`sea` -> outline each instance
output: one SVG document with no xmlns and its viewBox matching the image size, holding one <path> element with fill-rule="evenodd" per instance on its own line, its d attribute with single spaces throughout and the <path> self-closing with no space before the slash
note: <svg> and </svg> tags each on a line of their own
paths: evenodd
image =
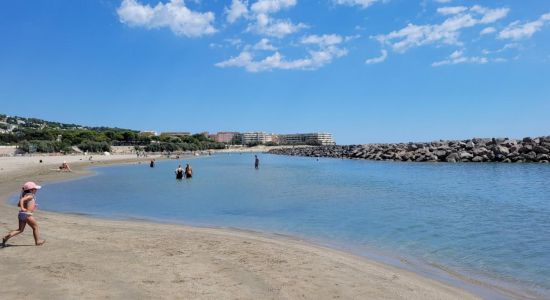
<svg viewBox="0 0 550 300">
<path fill-rule="evenodd" d="M 485 298 L 506 299 L 510 295 L 497 290 L 512 290 L 516 298 L 550 298 L 550 164 L 462 163 L 413 163 L 282 156 L 259 153 L 260 168 L 254 169 L 254 153 L 232 153 L 177 160 L 157 161 L 153 169 L 147 163 L 92 168 L 95 175 L 67 181 L 46 184 L 37 196 L 40 210 L 83 214 L 112 219 L 144 219 L 152 221 L 212 227 L 235 228 L 291 237 L 325 245 L 399 266 L 476 291 Z M 183 167 L 189 162 L 195 171 L 192 179 L 176 180 L 174 171 L 181 163 Z"/>
</svg>

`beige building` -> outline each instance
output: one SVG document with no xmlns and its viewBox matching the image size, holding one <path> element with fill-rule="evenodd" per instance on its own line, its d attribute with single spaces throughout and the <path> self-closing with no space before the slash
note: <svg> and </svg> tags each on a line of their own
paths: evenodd
<svg viewBox="0 0 550 300">
<path fill-rule="evenodd" d="M 278 144 L 309 144 L 330 145 L 334 145 L 335 143 L 333 139 L 332 134 L 328 133 L 305 133 L 301 134 L 286 134 L 278 135 Z"/>
<path fill-rule="evenodd" d="M 273 140 L 273 135 L 262 132 L 250 132 L 246 133 L 242 133 L 242 144 L 247 145 L 247 144 L 262 143 L 272 142 Z"/>
<path fill-rule="evenodd" d="M 159 135 L 163 136 L 178 137 L 189 136 L 192 134 L 189 132 L 163 132 Z"/>
</svg>

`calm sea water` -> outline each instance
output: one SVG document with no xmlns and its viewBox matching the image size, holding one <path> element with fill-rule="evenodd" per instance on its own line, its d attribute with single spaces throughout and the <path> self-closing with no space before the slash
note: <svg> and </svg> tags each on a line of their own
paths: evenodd
<svg viewBox="0 0 550 300">
<path fill-rule="evenodd" d="M 529 288 L 546 297 L 550 294 L 550 165 L 525 164 L 449 164 L 377 162 L 261 155 L 261 170 L 254 170 L 252 154 L 223 154 L 188 161 L 193 165 L 195 177 L 189 180 L 177 181 L 174 174 L 178 161 L 160 161 L 154 169 L 145 164 L 96 168 L 98 175 L 71 181 L 45 185 L 38 197 L 41 209 L 89 214 L 111 218 L 141 218 L 188 224 L 234 227 L 286 234 L 324 241 L 361 251 L 370 249 L 416 259 L 425 263 L 440 265 L 456 272 L 477 278 L 485 278 Z"/>
</svg>

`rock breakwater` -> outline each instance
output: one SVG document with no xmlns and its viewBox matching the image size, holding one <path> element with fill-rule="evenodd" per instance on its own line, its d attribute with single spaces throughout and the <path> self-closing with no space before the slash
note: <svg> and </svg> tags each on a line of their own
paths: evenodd
<svg viewBox="0 0 550 300">
<path fill-rule="evenodd" d="M 458 141 L 440 141 L 424 143 L 368 144 L 362 145 L 303 147 L 272 149 L 269 153 L 281 155 L 342 158 L 376 160 L 385 160 L 419 162 L 488 162 L 521 163 L 531 162 L 546 163 L 550 162 L 550 136 L 534 138 L 527 137 L 521 140 L 502 138 L 492 138 L 487 139 L 479 138 Z"/>
</svg>

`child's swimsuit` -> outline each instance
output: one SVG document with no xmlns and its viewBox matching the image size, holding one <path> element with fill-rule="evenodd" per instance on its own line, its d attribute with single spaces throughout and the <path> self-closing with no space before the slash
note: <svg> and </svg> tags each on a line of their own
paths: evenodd
<svg viewBox="0 0 550 300">
<path fill-rule="evenodd" d="M 18 219 L 21 221 L 26 221 L 28 217 L 33 215 L 34 214 L 30 211 L 19 211 L 18 215 Z M 28 208 L 30 203 L 32 202 L 36 202 L 35 201 L 34 195 L 32 199 L 27 201 L 23 204 L 26 207 L 24 208 Z M 35 207 L 38 205 L 34 204 L 34 208 Z"/>
</svg>

